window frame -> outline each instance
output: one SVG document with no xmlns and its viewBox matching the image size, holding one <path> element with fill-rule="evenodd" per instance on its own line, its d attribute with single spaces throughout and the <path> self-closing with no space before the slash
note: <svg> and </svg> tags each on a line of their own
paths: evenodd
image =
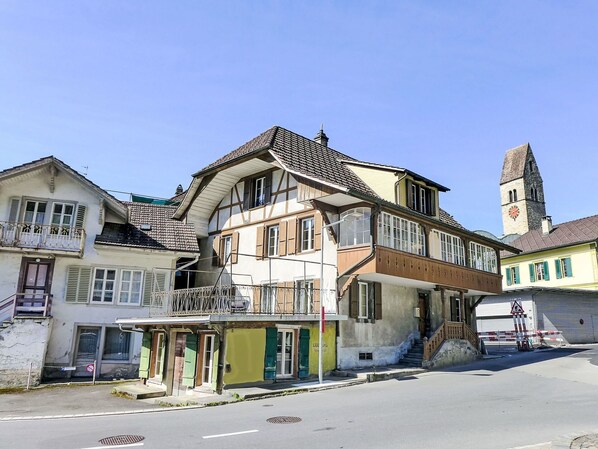
<svg viewBox="0 0 598 449">
<path fill-rule="evenodd" d="M 357 207 L 342 212 L 340 216 L 338 246 L 340 248 L 345 248 L 357 246 L 369 245 L 373 239 L 370 227 L 371 215 L 371 209 L 367 207 Z M 358 213 L 360 217 L 355 216 Z"/>
<path fill-rule="evenodd" d="M 222 236 L 221 244 L 222 246 L 222 255 L 221 264 L 224 265 L 228 262 L 228 258 L 232 253 L 232 242 L 233 236 L 234 235 L 230 234 L 228 235 Z"/>
<path fill-rule="evenodd" d="M 460 266 L 467 266 L 467 262 L 465 256 L 465 245 L 463 239 L 455 235 L 444 232 L 437 229 L 433 229 L 432 232 L 438 236 L 438 241 L 440 245 L 440 260 Z"/>
<path fill-rule="evenodd" d="M 268 314 L 272 315 L 276 313 L 277 292 L 278 286 L 275 282 L 270 284 L 266 283 L 260 286 L 260 313 L 264 314 Z"/>
<path fill-rule="evenodd" d="M 266 191 L 265 193 L 266 185 L 266 176 L 260 176 L 252 179 L 252 207 L 257 207 L 265 205 Z"/>
<path fill-rule="evenodd" d="M 315 248 L 315 216 L 309 216 L 311 217 L 300 218 L 300 251 L 303 252 L 313 251 Z M 311 222 L 311 227 L 306 227 L 306 224 Z M 306 230 L 307 232 L 307 238 L 306 235 Z"/>
<path fill-rule="evenodd" d="M 470 268 L 478 269 L 479 270 L 494 273 L 498 273 L 498 259 L 496 255 L 496 251 L 492 248 L 482 244 L 470 240 L 469 245 L 469 264 Z"/>
<path fill-rule="evenodd" d="M 534 262 L 533 265 L 534 265 L 535 281 L 539 281 L 546 280 L 545 263 L 544 261 L 540 262 Z"/>
<path fill-rule="evenodd" d="M 118 291 L 117 292 L 118 278 L 118 268 L 98 267 L 93 267 L 92 284 L 90 300 L 90 304 L 114 304 Z M 98 290 L 96 287 L 96 282 L 101 282 L 102 284 L 100 291 L 100 299 L 94 299 Z M 112 292 L 112 296 L 109 301 L 105 300 L 107 290 Z M 104 276 L 100 279 L 97 278 L 98 271 L 104 270 Z M 114 279 L 108 279 L 107 276 L 110 271 L 114 272 Z M 112 282 L 112 289 L 106 289 L 106 283 Z"/>
<path fill-rule="evenodd" d="M 307 314 L 312 313 L 314 294 L 314 279 L 299 279 L 295 281 L 295 300 L 294 309 L 295 313 L 303 313 Z M 304 303 L 304 307 L 301 307 L 302 303 Z"/>
<path fill-rule="evenodd" d="M 136 269 L 123 268 L 119 270 L 118 277 L 118 305 L 141 305 L 143 293 L 144 280 L 144 270 Z M 140 277 L 138 281 L 139 287 L 137 294 L 137 302 L 130 301 L 131 294 L 133 293 L 131 289 L 135 282 L 133 277 L 135 273 L 139 273 Z M 129 282 L 130 285 L 129 288 L 126 292 L 129 296 L 128 295 L 129 300 L 125 301 L 122 300 L 123 288 L 123 282 Z M 131 279 L 127 281 L 124 280 L 124 275 L 125 271 L 131 273 Z"/>
<path fill-rule="evenodd" d="M 358 310 L 357 319 L 370 319 L 369 309 L 370 297 L 370 285 L 366 282 L 358 281 Z M 365 295 L 362 294 L 365 293 Z"/>
<path fill-rule="evenodd" d="M 421 224 L 386 212 L 381 212 L 378 217 L 378 227 L 377 244 L 383 246 L 417 255 L 426 256 L 426 238 L 424 230 Z"/>
<path fill-rule="evenodd" d="M 102 346 L 101 360 L 104 362 L 128 362 L 131 360 L 132 350 L 131 352 L 132 343 L 131 334 L 120 330 L 118 327 L 106 326 L 103 333 Z M 118 332 L 123 335 L 126 342 L 127 349 L 126 358 L 106 358 L 106 349 L 108 346 L 108 340 L 110 332 Z"/>
<path fill-rule="evenodd" d="M 276 224 L 266 227 L 267 246 L 266 251 L 267 257 L 279 257 L 280 232 L 280 224 Z"/>
</svg>

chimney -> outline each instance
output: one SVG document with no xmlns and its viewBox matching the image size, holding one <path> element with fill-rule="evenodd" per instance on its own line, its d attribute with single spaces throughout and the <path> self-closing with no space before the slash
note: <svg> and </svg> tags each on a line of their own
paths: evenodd
<svg viewBox="0 0 598 449">
<path fill-rule="evenodd" d="M 551 216 L 544 216 L 542 219 L 542 231 L 543 235 L 547 235 L 551 232 L 553 228 L 552 224 L 552 220 Z"/>
<path fill-rule="evenodd" d="M 315 141 L 316 142 L 326 147 L 328 146 L 328 142 L 329 140 L 323 130 L 323 125 L 322 125 L 320 130 L 314 139 Z"/>
<path fill-rule="evenodd" d="M 183 188 L 181 184 L 179 184 L 176 189 L 175 195 L 179 195 L 183 193 Z"/>
</svg>

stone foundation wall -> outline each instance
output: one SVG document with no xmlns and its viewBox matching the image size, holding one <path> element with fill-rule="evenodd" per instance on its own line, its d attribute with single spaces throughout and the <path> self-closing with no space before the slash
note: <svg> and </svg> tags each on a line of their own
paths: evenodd
<svg viewBox="0 0 598 449">
<path fill-rule="evenodd" d="M 12 324 L 0 332 L 0 388 L 23 387 L 27 385 L 30 367 L 31 371 L 30 385 L 35 386 L 40 384 L 47 347 L 51 332 L 52 318 L 15 318 Z"/>
<path fill-rule="evenodd" d="M 439 369 L 447 367 L 469 363 L 481 358 L 482 354 L 467 341 L 463 340 L 446 340 L 442 345 L 432 360 L 423 362 L 423 367 L 427 369 Z"/>
</svg>

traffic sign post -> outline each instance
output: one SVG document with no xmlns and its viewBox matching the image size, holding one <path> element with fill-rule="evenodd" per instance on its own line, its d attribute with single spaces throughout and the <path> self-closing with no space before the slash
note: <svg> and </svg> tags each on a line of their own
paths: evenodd
<svg viewBox="0 0 598 449">
<path fill-rule="evenodd" d="M 519 351 L 526 351 L 530 349 L 529 344 L 527 338 L 527 332 L 525 320 L 525 314 L 520 299 L 515 299 L 511 301 L 511 314 L 513 317 L 514 322 L 515 332 L 517 336 L 516 341 L 517 347 Z"/>
</svg>

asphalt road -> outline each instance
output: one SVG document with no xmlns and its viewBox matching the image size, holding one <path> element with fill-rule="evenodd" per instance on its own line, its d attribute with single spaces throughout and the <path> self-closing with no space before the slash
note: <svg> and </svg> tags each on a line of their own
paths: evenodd
<svg viewBox="0 0 598 449">
<path fill-rule="evenodd" d="M 80 449 L 118 447 L 100 444 L 100 439 L 120 435 L 139 435 L 145 438 L 134 447 L 145 448 L 315 448 L 504 449 L 518 447 L 549 448 L 548 443 L 564 435 L 583 431 L 598 432 L 598 345 L 514 354 L 503 358 L 479 362 L 457 369 L 428 373 L 409 379 L 394 380 L 332 390 L 198 409 L 127 415 L 31 421 L 0 422 L 0 448 Z M 269 423 L 268 418 L 291 417 L 301 419 L 294 423 Z"/>
</svg>

